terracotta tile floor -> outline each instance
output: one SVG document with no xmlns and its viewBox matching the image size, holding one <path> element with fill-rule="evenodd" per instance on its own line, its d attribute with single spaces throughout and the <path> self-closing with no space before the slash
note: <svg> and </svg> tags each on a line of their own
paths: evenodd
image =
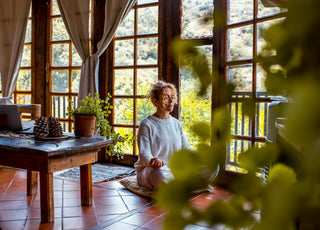
<svg viewBox="0 0 320 230">
<path fill-rule="evenodd" d="M 79 183 L 75 181 L 66 180 L 54 178 L 54 193 L 55 219 L 54 223 L 40 224 L 40 204 L 39 195 L 26 196 L 26 171 L 0 166 L 0 230 L 51 229 L 87 229 L 98 230 L 102 229 L 121 230 L 153 230 L 162 229 L 161 225 L 166 212 L 160 208 L 152 200 L 136 195 L 131 192 L 126 190 L 117 180 L 93 185 L 93 205 L 84 207 L 80 206 L 80 198 Z M 203 194 L 196 196 L 193 200 L 195 206 L 202 208 L 218 199 L 225 199 L 230 198 L 231 194 L 221 189 L 215 188 L 212 193 Z M 187 230 L 204 230 L 209 228 L 199 225 L 187 226 Z"/>
</svg>

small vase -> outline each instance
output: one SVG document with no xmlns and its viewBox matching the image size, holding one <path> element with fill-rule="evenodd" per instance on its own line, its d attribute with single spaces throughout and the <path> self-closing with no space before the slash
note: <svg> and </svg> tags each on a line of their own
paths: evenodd
<svg viewBox="0 0 320 230">
<path fill-rule="evenodd" d="M 75 136 L 88 137 L 93 135 L 94 133 L 95 124 L 96 118 L 94 115 L 82 114 L 73 114 L 74 120 L 74 132 Z"/>
</svg>

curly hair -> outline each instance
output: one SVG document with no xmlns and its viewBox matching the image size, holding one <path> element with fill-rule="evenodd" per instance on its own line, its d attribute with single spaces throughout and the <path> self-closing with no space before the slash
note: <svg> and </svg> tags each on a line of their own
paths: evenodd
<svg viewBox="0 0 320 230">
<path fill-rule="evenodd" d="M 161 94 L 163 90 L 167 88 L 171 89 L 175 97 L 177 97 L 177 90 L 175 86 L 173 84 L 162 81 L 158 81 L 158 82 L 153 84 L 146 95 L 146 98 L 152 101 L 152 103 L 154 103 L 153 101 L 154 99 L 159 100 Z"/>
</svg>

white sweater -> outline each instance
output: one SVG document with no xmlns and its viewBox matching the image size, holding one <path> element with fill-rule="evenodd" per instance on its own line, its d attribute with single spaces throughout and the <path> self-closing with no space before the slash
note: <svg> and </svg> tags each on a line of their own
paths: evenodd
<svg viewBox="0 0 320 230">
<path fill-rule="evenodd" d="M 150 115 L 143 120 L 140 125 L 137 137 L 138 142 L 139 152 L 138 160 L 135 164 L 135 169 L 137 173 L 145 167 L 149 166 L 149 162 L 152 158 L 157 157 L 161 160 L 167 165 L 171 157 L 174 152 L 184 148 L 190 149 L 190 146 L 185 136 L 184 135 L 182 127 L 179 121 L 175 118 L 169 115 L 169 119 L 161 119 L 156 117 L 152 115 Z"/>
</svg>

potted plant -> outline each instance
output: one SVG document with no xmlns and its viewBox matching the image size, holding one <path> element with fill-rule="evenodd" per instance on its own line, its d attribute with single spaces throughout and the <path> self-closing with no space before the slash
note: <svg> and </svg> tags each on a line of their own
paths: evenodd
<svg viewBox="0 0 320 230">
<path fill-rule="evenodd" d="M 68 112 L 67 114 L 74 118 L 74 131 L 76 136 L 92 136 L 93 134 L 97 134 L 101 136 L 105 136 L 107 138 L 111 138 L 115 141 L 106 150 L 107 154 L 111 156 L 116 156 L 121 159 L 124 156 L 119 147 L 120 143 L 123 143 L 129 139 L 125 136 L 120 136 L 117 132 L 113 131 L 111 126 L 109 122 L 106 118 L 110 115 L 112 108 L 113 108 L 109 101 L 111 97 L 109 93 L 105 100 L 101 99 L 97 92 L 94 97 L 90 97 L 90 93 L 85 99 L 79 101 L 80 107 L 76 108 L 72 100 L 68 100 L 71 106 L 68 107 Z"/>
<path fill-rule="evenodd" d="M 80 101 L 80 105 L 77 109 L 71 100 L 68 102 L 72 105 L 68 109 L 68 115 L 71 115 L 74 119 L 74 131 L 76 136 L 92 136 L 96 131 L 99 135 L 104 134 L 111 131 L 111 128 L 109 124 L 108 120 L 104 119 L 111 113 L 112 106 L 108 102 L 110 98 L 109 94 L 105 101 L 100 98 L 98 93 L 96 93 L 94 98 L 89 95 L 84 99 Z M 101 135 L 104 136 L 106 135 Z"/>
</svg>

